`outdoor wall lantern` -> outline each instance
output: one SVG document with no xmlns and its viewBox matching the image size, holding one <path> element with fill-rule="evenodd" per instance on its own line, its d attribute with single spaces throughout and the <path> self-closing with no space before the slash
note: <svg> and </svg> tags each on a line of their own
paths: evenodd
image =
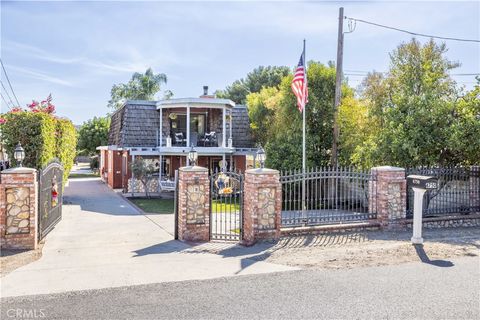
<svg viewBox="0 0 480 320">
<path fill-rule="evenodd" d="M 256 156 L 258 160 L 260 162 L 260 166 L 263 170 L 264 167 L 266 156 L 264 151 L 262 147 L 260 147 L 257 152 L 257 154 Z"/>
<path fill-rule="evenodd" d="M 14 151 L 14 157 L 18 164 L 18 167 L 22 167 L 22 163 L 25 157 L 25 152 L 19 141 Z"/>
<path fill-rule="evenodd" d="M 188 154 L 188 158 L 189 160 L 190 166 L 195 166 L 198 158 L 198 154 L 193 145 L 192 143 L 191 149 Z"/>
</svg>

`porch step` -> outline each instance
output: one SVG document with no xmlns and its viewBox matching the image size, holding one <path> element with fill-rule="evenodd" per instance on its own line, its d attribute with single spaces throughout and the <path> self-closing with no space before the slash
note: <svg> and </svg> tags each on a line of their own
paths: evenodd
<svg viewBox="0 0 480 320">
<path fill-rule="evenodd" d="M 358 231 L 373 230 L 378 230 L 381 224 L 377 221 L 373 220 L 372 221 L 358 222 L 338 224 L 321 225 L 313 226 L 289 227 L 281 228 L 281 236 L 293 235 L 316 234 L 328 233 L 335 232 Z"/>
</svg>

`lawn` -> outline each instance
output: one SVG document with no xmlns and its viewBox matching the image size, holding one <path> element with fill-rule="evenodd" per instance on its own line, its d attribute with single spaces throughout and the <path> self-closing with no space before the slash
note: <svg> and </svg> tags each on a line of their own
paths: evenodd
<svg viewBox="0 0 480 320">
<path fill-rule="evenodd" d="M 212 212 L 214 213 L 231 212 L 240 211 L 240 204 L 238 203 L 234 203 L 232 200 L 232 203 L 227 202 L 223 202 L 219 200 L 212 200 Z"/>
<path fill-rule="evenodd" d="M 174 214 L 174 199 L 156 199 L 134 198 L 129 198 L 130 201 L 147 213 Z"/>
</svg>

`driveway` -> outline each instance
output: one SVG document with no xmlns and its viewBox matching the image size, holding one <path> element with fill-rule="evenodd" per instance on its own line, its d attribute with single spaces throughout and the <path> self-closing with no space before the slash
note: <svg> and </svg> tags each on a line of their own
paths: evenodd
<svg viewBox="0 0 480 320">
<path fill-rule="evenodd" d="M 243 257 L 213 254 L 198 250 L 173 239 L 171 228 L 173 217 L 162 215 L 144 215 L 139 212 L 120 196 L 111 190 L 97 178 L 71 179 L 64 193 L 63 219 L 47 237 L 42 256 L 39 260 L 15 270 L 0 280 L 2 297 L 66 292 L 75 290 L 96 289 L 163 282 L 204 279 L 293 270 L 298 268 L 257 261 Z"/>
</svg>

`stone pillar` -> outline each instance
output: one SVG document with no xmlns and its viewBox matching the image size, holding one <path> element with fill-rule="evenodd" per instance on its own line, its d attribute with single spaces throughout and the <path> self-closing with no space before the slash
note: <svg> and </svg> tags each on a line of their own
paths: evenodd
<svg viewBox="0 0 480 320">
<path fill-rule="evenodd" d="M 177 218 L 178 234 L 178 239 L 186 241 L 209 241 L 210 237 L 210 190 L 208 172 L 206 168 L 195 166 L 190 166 L 186 167 L 180 167 L 178 175 L 178 214 Z"/>
<path fill-rule="evenodd" d="M 383 166 L 372 168 L 372 177 L 376 178 L 376 183 L 370 184 L 376 188 L 372 188 L 370 193 L 369 205 L 376 204 L 377 219 L 381 224 L 382 228 L 391 230 L 392 229 L 400 229 L 404 227 L 403 222 L 406 216 L 406 196 L 407 188 L 406 183 L 405 170 L 402 168 L 387 166 Z M 371 208 L 373 211 L 375 208 Z"/>
<path fill-rule="evenodd" d="M 470 199 L 471 203 L 470 205 L 473 212 L 480 212 L 480 166 L 471 166 L 470 169 L 469 187 L 470 193 Z"/>
<path fill-rule="evenodd" d="M 0 222 L 1 244 L 1 249 L 36 249 L 38 242 L 38 193 L 37 170 L 29 168 L 13 168 L 1 172 L 0 193 Z"/>
<path fill-rule="evenodd" d="M 280 237 L 282 194 L 279 171 L 270 169 L 250 169 L 245 172 L 244 189 L 243 231 L 243 238 L 242 243 L 245 245 L 251 245 L 260 239 L 270 239 L 274 240 Z"/>
</svg>

